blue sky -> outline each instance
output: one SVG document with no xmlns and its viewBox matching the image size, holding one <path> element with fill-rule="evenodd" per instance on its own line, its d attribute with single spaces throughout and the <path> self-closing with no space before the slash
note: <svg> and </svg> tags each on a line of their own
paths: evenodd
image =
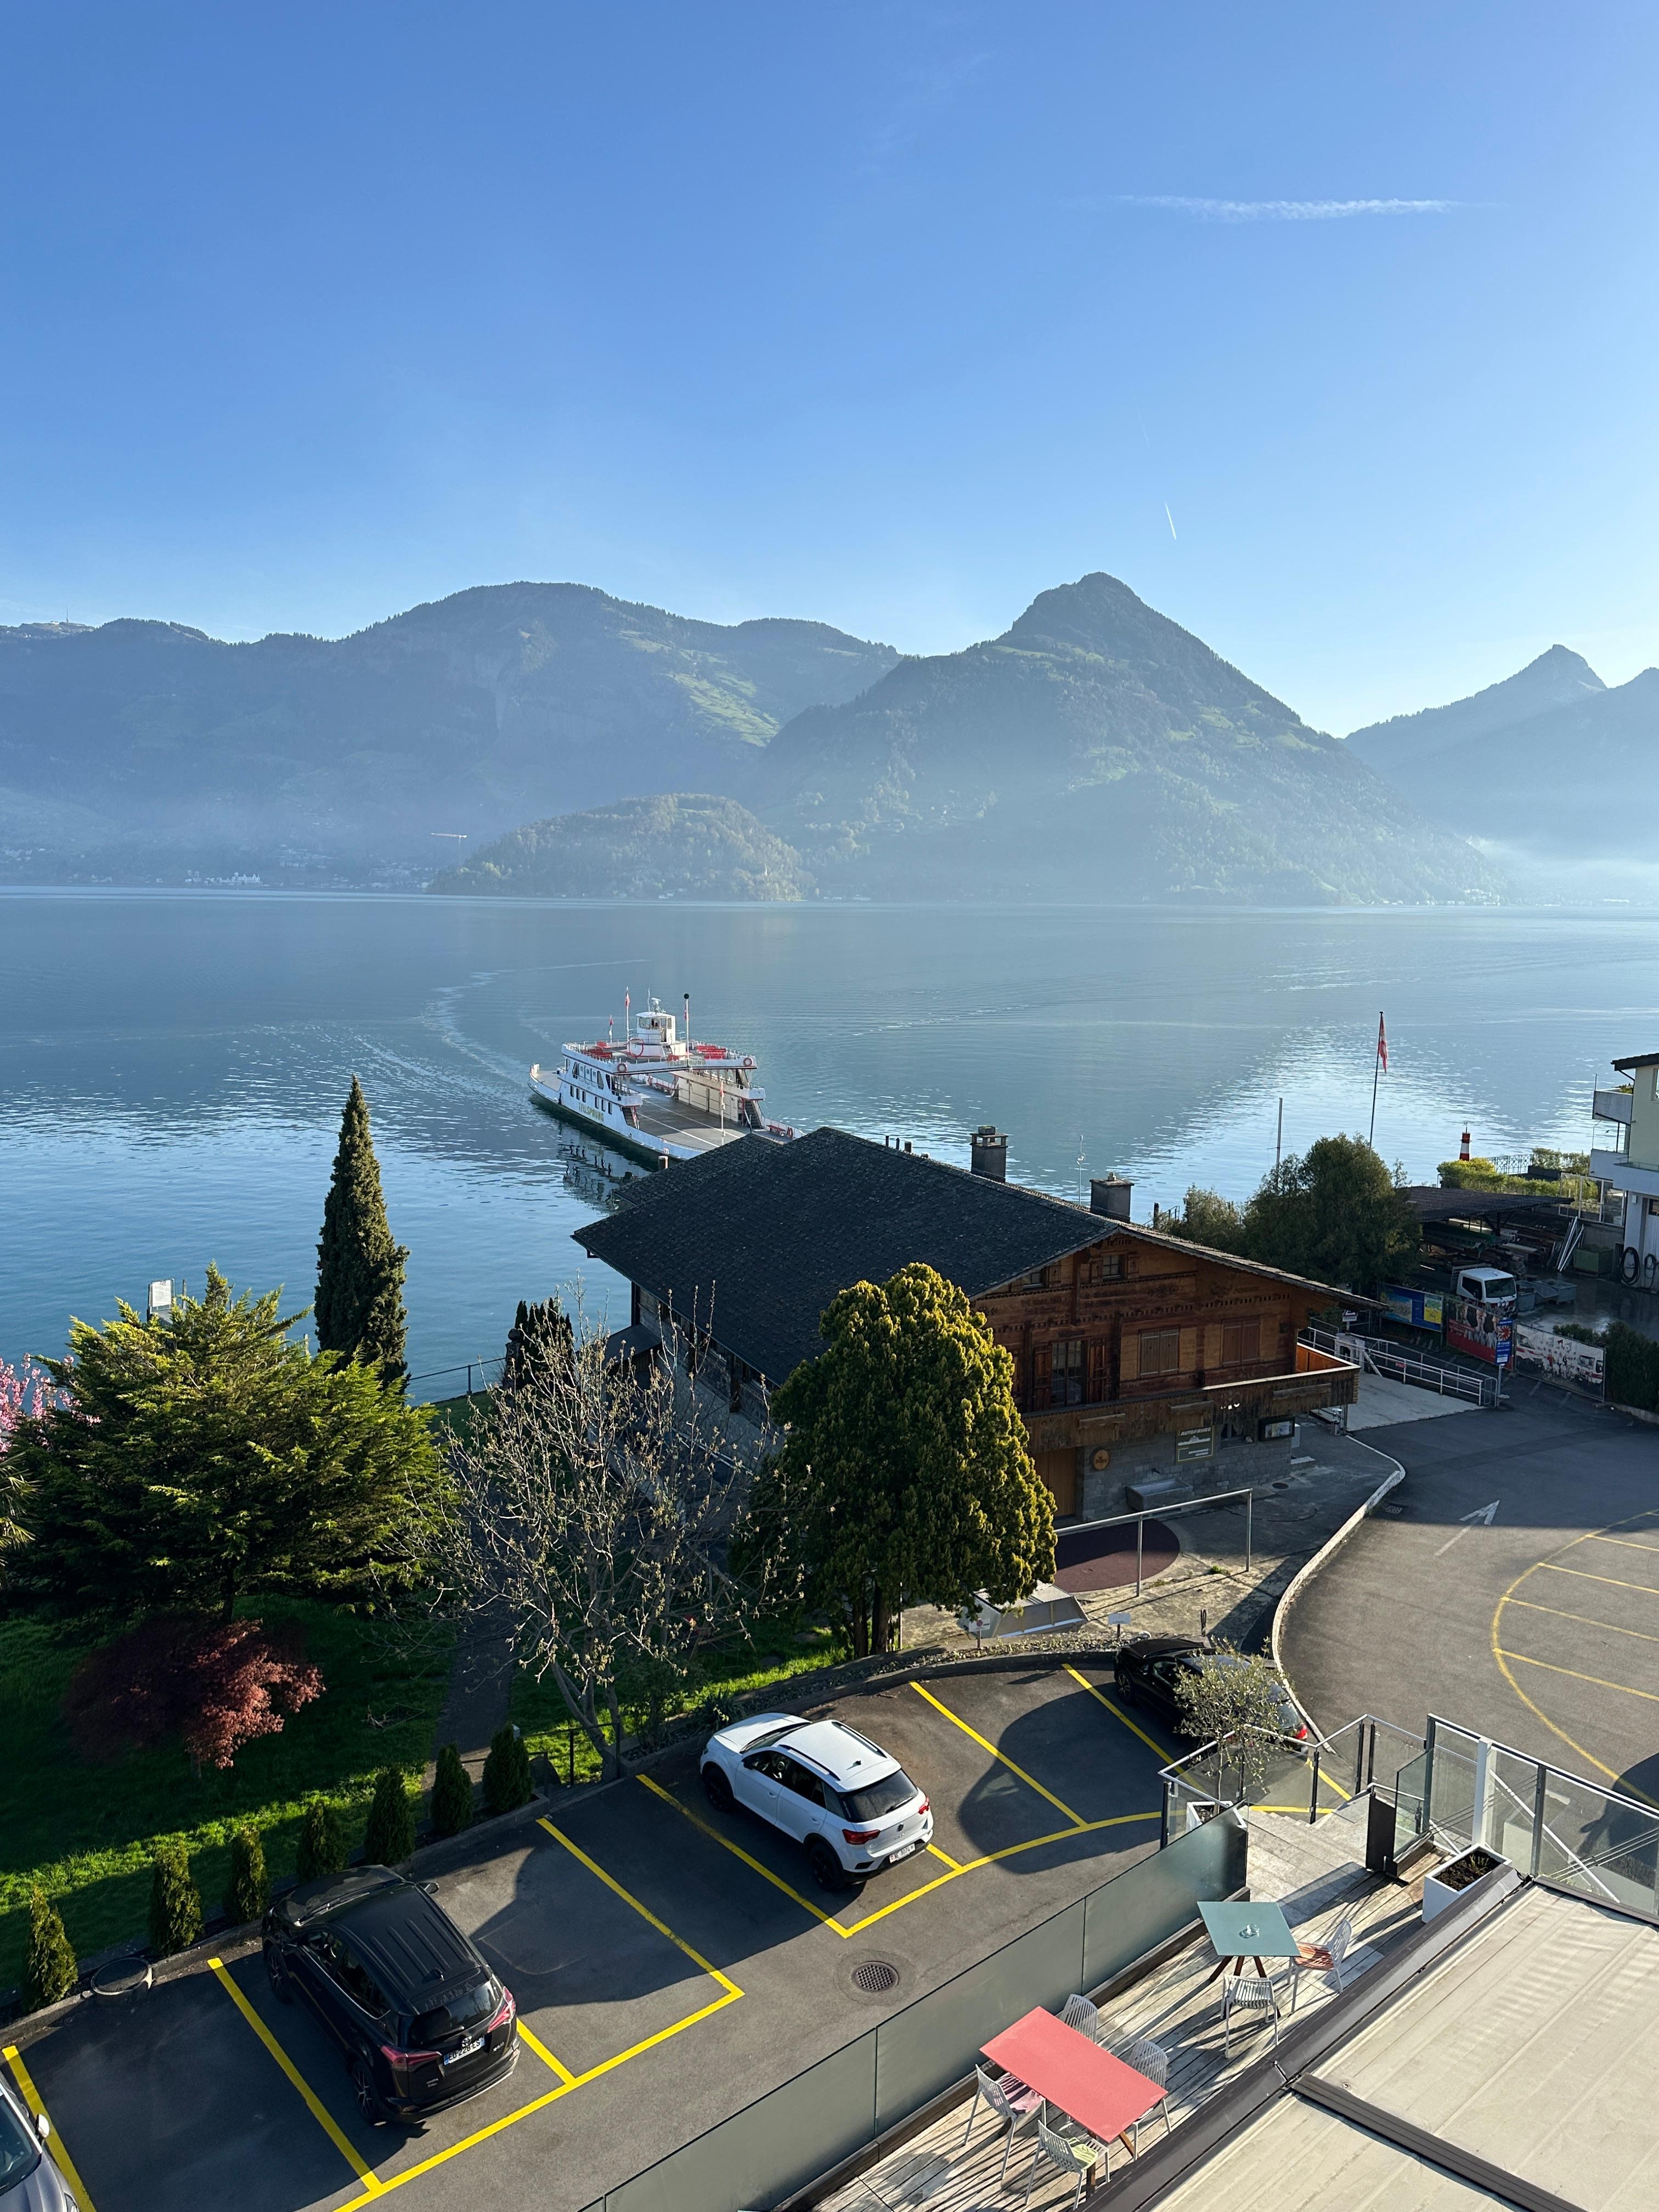
<svg viewBox="0 0 1659 2212">
<path fill-rule="evenodd" d="M 7 9 L 0 111 L 0 622 L 149 614 L 241 637 L 285 628 L 333 635 L 477 581 L 569 578 L 711 619 L 811 615 L 919 653 L 1000 631 L 1041 588 L 1105 568 L 1327 728 L 1440 701 L 1499 678 L 1559 638 L 1620 681 L 1656 658 L 1656 11 L 1643 5 L 1390 5 L 676 6 L 76 6 Z"/>
</svg>

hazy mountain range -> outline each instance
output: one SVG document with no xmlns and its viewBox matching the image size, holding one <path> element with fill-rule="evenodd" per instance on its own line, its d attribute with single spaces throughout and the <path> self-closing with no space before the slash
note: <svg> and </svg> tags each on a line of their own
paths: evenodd
<svg viewBox="0 0 1659 2212">
<path fill-rule="evenodd" d="M 1356 730 L 1347 742 L 1358 757 L 1445 827 L 1487 848 L 1519 890 L 1546 894 L 1635 888 L 1637 878 L 1654 865 L 1653 824 L 1659 817 L 1659 669 L 1649 668 L 1620 686 L 1608 688 L 1583 657 L 1557 644 L 1514 676 L 1463 701 Z"/>
<path fill-rule="evenodd" d="M 454 847 L 433 842 L 433 832 L 494 835 L 528 818 L 659 789 L 725 789 L 739 767 L 805 705 L 854 696 L 895 663 L 896 653 L 811 622 L 763 619 L 726 628 L 627 604 L 582 586 L 520 584 L 469 590 L 335 642 L 289 635 L 228 645 L 175 623 L 118 620 L 95 629 L 55 624 L 0 629 L 0 862 L 13 877 L 259 870 L 284 876 L 399 868 L 424 878 Z"/>
<path fill-rule="evenodd" d="M 574 585 L 519 584 L 466 591 L 337 641 L 284 635 L 234 646 L 164 622 L 0 629 L 0 873 L 13 880 L 141 880 L 257 875 L 268 882 L 425 881 L 454 856 L 434 889 L 568 896 L 1194 898 L 1296 902 L 1491 900 L 1533 852 L 1607 840 L 1610 787 L 1651 782 L 1659 672 L 1613 691 L 1561 647 L 1472 699 L 1332 738 L 1112 579 L 1097 574 L 1041 595 L 1003 635 L 956 653 L 913 659 L 809 621 L 699 623 Z"/>
</svg>

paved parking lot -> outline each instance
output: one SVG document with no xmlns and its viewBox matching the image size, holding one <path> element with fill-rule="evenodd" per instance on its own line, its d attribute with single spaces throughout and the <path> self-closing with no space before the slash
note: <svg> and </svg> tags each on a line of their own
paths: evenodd
<svg viewBox="0 0 1659 2212">
<path fill-rule="evenodd" d="M 158 2212 L 232 2200 L 240 2212 L 346 2212 L 408 2187 L 410 2212 L 425 2203 L 578 2208 L 1157 1847 L 1160 1765 L 1179 1748 L 1141 1715 L 1121 1712 L 1097 1662 L 963 1674 L 837 1699 L 830 1707 L 896 1754 L 929 1794 L 937 1821 L 933 1848 L 848 1896 L 818 1891 L 797 1848 L 744 1814 L 715 1815 L 702 1794 L 693 1750 L 647 1776 L 565 1803 L 438 1882 L 440 1900 L 489 1956 L 519 2000 L 521 2058 L 508 2081 L 412 2133 L 369 2127 L 356 2111 L 337 2052 L 305 2008 L 274 2001 L 257 1950 L 161 1986 L 129 2013 L 88 2004 L 13 2062 L 50 2114 L 81 2178 L 83 2212 Z M 897 1985 L 874 2000 L 854 1986 L 854 1968 L 876 1958 L 896 1970 Z"/>
<path fill-rule="evenodd" d="M 1659 1431 L 1610 1413 L 1532 1401 L 1517 1382 L 1515 1408 L 1373 1431 L 1370 1438 L 1402 1462 L 1407 1479 L 1318 1576 L 1288 1617 L 1282 1648 L 1291 1683 L 1327 1730 L 1367 1710 L 1420 1731 L 1430 1711 L 1654 1803 L 1659 1797 Z"/>
</svg>

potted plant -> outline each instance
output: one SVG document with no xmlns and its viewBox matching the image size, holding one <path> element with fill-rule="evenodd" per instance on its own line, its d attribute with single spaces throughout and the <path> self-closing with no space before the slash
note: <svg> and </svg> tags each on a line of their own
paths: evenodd
<svg viewBox="0 0 1659 2212">
<path fill-rule="evenodd" d="M 1481 1845 L 1474 1845 L 1425 1876 L 1422 1901 L 1422 1917 L 1425 1923 L 1432 1920 L 1475 1883 L 1510 1863 Z"/>
</svg>

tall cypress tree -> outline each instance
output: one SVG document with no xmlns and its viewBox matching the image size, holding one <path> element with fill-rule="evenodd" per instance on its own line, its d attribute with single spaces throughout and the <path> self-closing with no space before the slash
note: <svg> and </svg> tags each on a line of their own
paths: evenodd
<svg viewBox="0 0 1659 2212">
<path fill-rule="evenodd" d="M 408 1249 L 392 1242 L 372 1137 L 368 1109 L 360 1082 L 355 1074 L 344 1110 L 318 1250 L 319 1276 L 314 1307 L 319 1348 L 343 1352 L 361 1364 L 380 1365 L 389 1376 L 404 1373 L 406 1323 L 402 1296 Z"/>
</svg>

